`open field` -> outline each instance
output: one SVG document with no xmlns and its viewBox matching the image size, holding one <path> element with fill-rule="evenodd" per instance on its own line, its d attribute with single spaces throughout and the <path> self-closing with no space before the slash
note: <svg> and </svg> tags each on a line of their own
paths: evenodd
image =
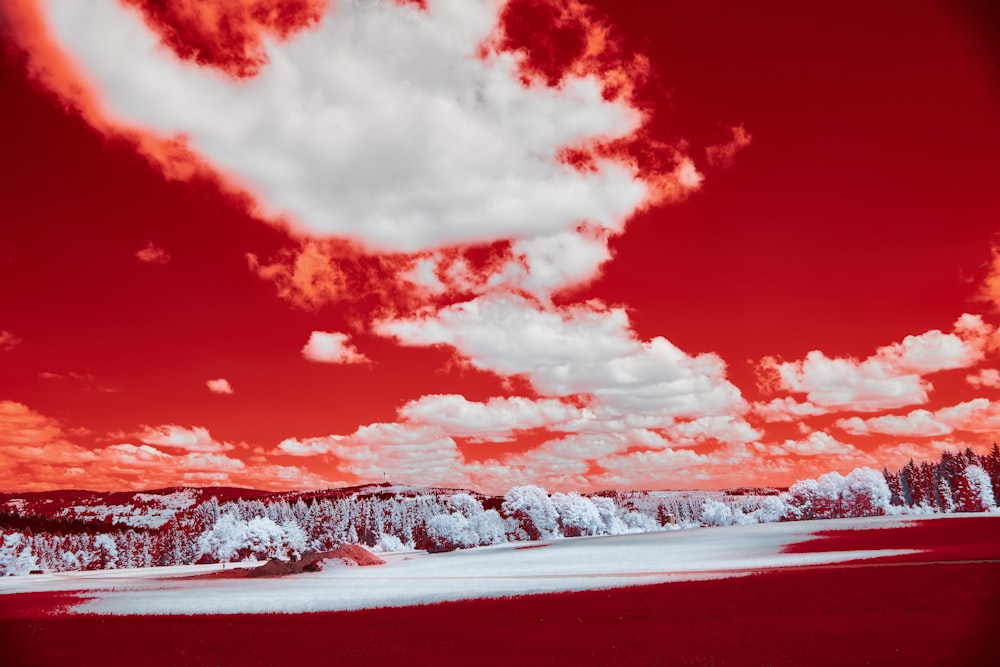
<svg viewBox="0 0 1000 667">
<path fill-rule="evenodd" d="M 395 555 L 385 567 L 330 569 L 317 574 L 262 580 L 177 579 L 193 568 L 8 578 L 0 584 L 0 629 L 10 665 L 101 664 L 317 664 L 350 660 L 398 660 L 413 664 L 810 664 L 986 665 L 996 650 L 992 634 L 1000 617 L 1000 517 L 978 515 L 912 520 L 889 518 L 792 523 L 535 543 L 530 550 L 513 546 L 434 555 Z"/>
</svg>

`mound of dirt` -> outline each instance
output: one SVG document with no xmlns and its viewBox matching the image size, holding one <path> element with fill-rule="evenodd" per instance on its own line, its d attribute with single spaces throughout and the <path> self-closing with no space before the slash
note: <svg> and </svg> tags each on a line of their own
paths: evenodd
<svg viewBox="0 0 1000 667">
<path fill-rule="evenodd" d="M 333 550 L 321 552 L 311 552 L 304 554 L 296 560 L 290 561 L 274 558 L 255 568 L 241 568 L 201 575 L 220 578 L 271 577 L 319 571 L 329 564 L 356 566 L 370 566 L 383 564 L 386 562 L 359 545 L 343 545 Z"/>
<path fill-rule="evenodd" d="M 343 545 L 332 551 L 323 553 L 329 554 L 320 560 L 325 560 L 331 558 L 336 558 L 349 561 L 359 566 L 365 566 L 380 565 L 386 562 L 360 545 L 348 544 Z"/>
</svg>

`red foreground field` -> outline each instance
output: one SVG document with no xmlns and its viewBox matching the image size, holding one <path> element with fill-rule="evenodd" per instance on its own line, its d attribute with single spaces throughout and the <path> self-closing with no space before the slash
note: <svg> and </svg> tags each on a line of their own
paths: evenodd
<svg viewBox="0 0 1000 667">
<path fill-rule="evenodd" d="M 861 548 L 922 548 L 930 551 L 919 555 L 848 564 L 796 568 L 739 578 L 600 591 L 448 603 L 419 607 L 314 614 L 134 617 L 47 615 L 43 612 L 66 600 L 50 594 L 0 596 L 0 660 L 5 665 L 311 665 L 355 661 L 419 665 L 948 665 L 996 665 L 1000 596 L 1000 517 L 926 520 L 911 528 L 829 533 L 794 550 L 837 550 Z"/>
</svg>

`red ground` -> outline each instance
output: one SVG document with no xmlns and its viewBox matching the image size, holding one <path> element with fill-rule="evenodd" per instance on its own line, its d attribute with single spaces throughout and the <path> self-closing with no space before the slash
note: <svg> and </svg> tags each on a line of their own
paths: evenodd
<svg viewBox="0 0 1000 667">
<path fill-rule="evenodd" d="M 870 531 L 841 531 L 812 545 L 840 549 L 850 542 L 870 549 L 905 546 L 938 547 L 920 562 L 871 562 L 860 565 L 793 569 L 734 579 L 497 600 L 478 600 L 409 608 L 313 614 L 152 617 L 42 616 L 45 606 L 66 602 L 64 597 L 38 595 L 0 596 L 0 658 L 5 665 L 298 665 L 333 664 L 344 660 L 412 665 L 864 665 L 996 665 L 995 627 L 1000 617 L 1000 567 L 994 562 L 966 562 L 995 557 L 1000 538 L 1000 518 L 984 519 L 940 519 L 910 528 Z"/>
<path fill-rule="evenodd" d="M 878 562 L 927 562 L 931 560 L 1000 560 L 1000 516 L 979 516 L 958 518 L 915 520 L 913 525 L 895 528 L 863 530 L 822 531 L 815 534 L 815 539 L 786 547 L 785 553 L 806 553 L 882 549 L 925 549 L 928 553 L 921 553 L 880 558 Z"/>
</svg>

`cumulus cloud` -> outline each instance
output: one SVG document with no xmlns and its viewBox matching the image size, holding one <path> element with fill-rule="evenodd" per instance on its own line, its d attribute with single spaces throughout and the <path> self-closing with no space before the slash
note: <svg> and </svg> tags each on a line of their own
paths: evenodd
<svg viewBox="0 0 1000 667">
<path fill-rule="evenodd" d="M 144 443 L 156 446 L 182 450 L 190 452 L 220 452 L 235 449 L 235 444 L 219 442 L 214 440 L 207 429 L 203 427 L 197 427 L 187 428 L 175 425 L 163 425 L 156 427 L 146 427 L 135 436 Z"/>
<path fill-rule="evenodd" d="M 97 91 L 106 108 L 86 114 L 93 124 L 126 132 L 173 177 L 214 168 L 228 187 L 249 191 L 263 214 L 299 233 L 304 244 L 268 262 L 249 255 L 251 269 L 276 285 L 280 296 L 301 307 L 315 309 L 348 293 L 345 271 L 321 241 L 349 239 L 369 251 L 422 255 L 402 277 L 433 288 L 451 260 L 445 249 L 506 240 L 514 243 L 510 262 L 484 276 L 452 266 L 455 285 L 523 290 L 541 297 L 592 280 L 611 257 L 608 242 L 638 207 L 682 199 L 704 180 L 681 142 L 671 147 L 642 137 L 646 115 L 631 102 L 636 86 L 650 76 L 647 59 L 624 49 L 594 9 L 577 1 L 554 3 L 547 18 L 578 30 L 587 46 L 555 79 L 534 69 L 530 51 L 504 35 L 503 4 L 490 0 L 434 0 L 420 10 L 415 4 L 380 0 L 338 3 L 323 17 L 323 2 L 299 3 L 279 21 L 258 2 L 252 10 L 237 2 L 206 14 L 182 4 L 162 9 L 144 23 L 137 8 L 99 0 L 84 8 L 71 0 L 50 0 L 46 18 L 58 43 L 82 71 L 80 88 Z M 35 44 L 28 51 L 42 64 L 54 59 L 50 51 Z M 179 59 L 161 41 L 188 60 L 222 69 L 233 77 Z"/>
<path fill-rule="evenodd" d="M 861 435 L 879 434 L 906 437 L 930 437 L 947 435 L 957 431 L 973 433 L 991 433 L 1000 430 L 1000 404 L 994 403 L 984 398 L 978 398 L 952 406 L 942 408 L 933 412 L 922 409 L 915 410 L 905 415 L 887 415 L 866 419 L 855 417 L 840 420 L 835 424 L 849 433 Z"/>
<path fill-rule="evenodd" d="M 22 341 L 7 330 L 0 330 L 0 350 L 5 351 L 11 351 Z"/>
<path fill-rule="evenodd" d="M 923 409 L 913 411 L 906 415 L 888 415 L 867 419 L 859 417 L 852 417 L 838 420 L 835 425 L 851 434 L 858 435 L 869 435 L 875 433 L 899 436 L 938 436 L 950 433 L 952 428 L 936 419 L 933 413 Z"/>
<path fill-rule="evenodd" d="M 384 472 L 394 479 L 426 484 L 467 482 L 479 488 L 501 493 L 513 485 L 544 481 L 547 488 L 571 490 L 594 486 L 591 477 L 604 468 L 606 459 L 631 453 L 694 447 L 710 443 L 715 451 L 710 460 L 729 466 L 745 459 L 748 451 L 741 444 L 757 440 L 762 434 L 739 417 L 719 416 L 679 419 L 628 413 L 606 407 L 593 407 L 580 403 L 580 396 L 572 402 L 551 398 L 495 397 L 480 403 L 458 395 L 428 395 L 404 405 L 399 411 L 399 421 L 362 426 L 353 434 L 300 439 L 290 438 L 280 443 L 273 453 L 299 457 L 316 457 L 335 462 L 341 472 L 377 478 Z M 482 446 L 481 456 L 489 456 L 491 443 L 513 440 L 519 431 L 543 431 L 543 443 L 528 450 L 489 459 L 465 460 L 454 439 Z M 416 465 L 416 456 L 430 456 L 434 476 L 430 478 L 424 465 L 411 471 L 405 466 Z M 704 457 L 679 454 L 680 459 L 705 461 Z M 636 470 L 637 479 L 644 479 L 645 471 Z"/>
<path fill-rule="evenodd" d="M 966 382 L 976 388 L 984 388 L 982 387 L 996 388 L 1000 387 L 1000 370 L 991 369 L 983 369 L 966 377 Z"/>
<path fill-rule="evenodd" d="M 892 409 L 926 402 L 932 385 L 922 376 L 940 371 L 971 367 L 982 360 L 994 334 L 994 329 L 979 316 L 964 314 L 957 320 L 951 333 L 932 330 L 922 334 L 908 336 L 901 341 L 877 349 L 876 353 L 864 360 L 849 358 L 831 358 L 817 350 L 809 352 L 803 360 L 786 362 L 766 357 L 759 366 L 766 384 L 773 388 L 806 395 L 808 403 L 827 412 L 849 410 L 867 412 Z M 797 404 L 787 403 L 772 404 L 771 413 L 779 415 L 785 407 L 794 414 Z M 768 406 L 761 406 L 764 413 L 768 413 Z"/>
<path fill-rule="evenodd" d="M 641 115 L 620 98 L 608 100 L 598 76 L 569 75 L 556 87 L 522 85 L 515 53 L 480 50 L 497 26 L 497 3 L 487 0 L 435 0 L 424 10 L 391 1 L 338 3 L 319 25 L 284 42 L 263 42 L 269 64 L 250 79 L 235 81 L 179 60 L 163 48 L 136 11 L 109 0 L 97 0 L 84 6 L 73 0 L 50 0 L 48 18 L 57 39 L 101 91 L 108 113 L 122 123 L 186 137 L 189 145 L 237 182 L 245 184 L 271 214 L 285 216 L 294 228 L 309 235 L 351 237 L 372 248 L 414 251 L 430 247 L 559 233 L 585 220 L 619 231 L 627 215 L 648 196 L 649 189 L 629 162 L 600 157 L 592 170 L 580 171 L 555 159 L 561 147 L 626 136 L 640 126 Z"/>
<path fill-rule="evenodd" d="M 65 440 L 65 435 L 59 422 L 33 410 L 24 404 L 3 399 L 0 403 L 0 442 L 3 446 L 2 450 L 5 455 L 16 453 L 28 456 L 35 456 L 30 448 L 39 445 L 53 444 L 70 445 Z"/>
<path fill-rule="evenodd" d="M 633 335 L 624 309 L 607 308 L 598 303 L 578 304 L 557 309 L 538 305 L 514 294 L 489 294 L 427 314 L 379 322 L 375 328 L 381 334 L 395 337 L 404 345 L 450 345 L 473 366 L 501 374 L 526 376 L 538 391 L 549 396 L 592 395 L 597 404 L 624 412 L 693 417 L 741 412 L 746 406 L 738 390 L 725 379 L 725 364 L 716 354 L 688 355 L 660 336 L 644 342 Z"/>
<path fill-rule="evenodd" d="M 52 488 L 74 478 L 84 465 L 88 465 L 97 459 L 96 455 L 72 442 L 59 422 L 36 411 L 21 403 L 4 400 L 0 402 L 0 488 L 7 490 L 38 490 Z"/>
<path fill-rule="evenodd" d="M 159 486 L 219 484 L 271 489 L 318 488 L 332 485 L 332 481 L 300 467 L 275 464 L 263 458 L 251 462 L 225 453 L 234 449 L 232 444 L 215 442 L 205 428 L 197 427 L 188 429 L 172 425 L 144 429 L 136 435 L 137 442 L 119 442 L 106 446 L 84 446 L 74 441 L 79 435 L 79 429 L 67 429 L 58 421 L 17 402 L 0 400 L 0 488 L 10 491 L 48 490 L 62 488 L 106 489 L 146 489 Z"/>
<path fill-rule="evenodd" d="M 291 438 L 280 442 L 274 453 L 295 456 L 330 456 L 336 463 L 338 470 L 362 479 L 381 479 L 386 476 L 395 481 L 419 484 L 457 485 L 468 481 L 462 470 L 462 458 L 454 440 L 437 427 L 387 423 L 377 423 L 359 427 L 352 435 L 299 439 Z"/>
<path fill-rule="evenodd" d="M 707 440 L 714 440 L 724 443 L 746 443 L 753 442 L 761 438 L 763 433 L 750 425 L 747 421 L 740 417 L 726 416 L 707 416 L 684 422 L 679 422 L 663 431 L 673 444 L 698 444 Z"/>
<path fill-rule="evenodd" d="M 336 332 L 313 331 L 307 343 L 302 349 L 302 353 L 305 358 L 316 362 L 336 364 L 350 364 L 365 363 L 369 361 L 367 357 L 361 353 L 350 343 L 347 334 Z"/>
<path fill-rule="evenodd" d="M 862 452 L 852 445 L 841 442 L 827 433 L 820 431 L 815 431 L 798 440 L 787 440 L 780 444 L 763 445 L 758 443 L 754 446 L 758 451 L 766 453 L 771 456 L 784 456 L 793 455 L 807 457 L 816 457 L 843 456 L 856 457 L 863 456 Z"/>
<path fill-rule="evenodd" d="M 706 484 L 738 486 L 744 484 L 750 471 L 787 474 L 792 468 L 787 459 L 778 458 L 768 459 L 753 455 L 746 445 L 735 444 L 710 452 L 697 452 L 693 450 L 668 448 L 656 450 L 628 451 L 601 459 L 600 466 L 605 471 L 593 477 L 593 482 L 606 488 L 652 488 L 656 489 L 687 488 L 705 488 Z"/>
<path fill-rule="evenodd" d="M 220 378 L 218 379 L 209 380 L 205 383 L 207 387 L 212 393 L 230 395 L 234 393 L 234 389 L 226 378 Z"/>
<path fill-rule="evenodd" d="M 473 402 L 460 395 L 428 395 L 404 405 L 398 412 L 401 417 L 411 423 L 437 427 L 450 436 L 467 438 L 480 441 L 502 441 L 508 439 L 515 431 L 539 428 L 559 429 L 566 428 L 569 424 L 587 418 L 588 411 L 555 399 L 544 399 L 534 400 L 520 397 L 492 398 L 485 402 Z"/>
<path fill-rule="evenodd" d="M 151 242 L 147 242 L 142 248 L 135 253 L 136 258 L 145 263 L 162 264 L 170 263 L 171 258 L 167 252 Z"/>
<path fill-rule="evenodd" d="M 826 414 L 827 410 L 807 402 L 800 402 L 791 397 L 780 397 L 767 402 L 757 402 L 752 405 L 752 412 L 767 422 L 791 422 L 798 421 L 804 418 Z"/>
</svg>

